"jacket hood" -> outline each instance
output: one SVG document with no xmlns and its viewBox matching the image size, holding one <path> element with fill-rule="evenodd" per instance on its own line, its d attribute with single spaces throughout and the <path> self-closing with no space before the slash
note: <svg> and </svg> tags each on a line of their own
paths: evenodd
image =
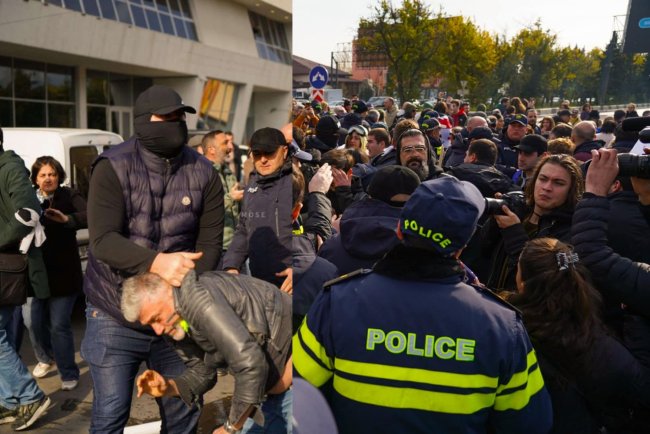
<svg viewBox="0 0 650 434">
<path fill-rule="evenodd" d="M 343 214 L 340 225 L 341 241 L 344 249 L 352 256 L 367 259 L 380 257 L 400 242 L 395 233 L 402 208 L 392 207 L 376 199 L 366 198 L 349 206 Z"/>
</svg>

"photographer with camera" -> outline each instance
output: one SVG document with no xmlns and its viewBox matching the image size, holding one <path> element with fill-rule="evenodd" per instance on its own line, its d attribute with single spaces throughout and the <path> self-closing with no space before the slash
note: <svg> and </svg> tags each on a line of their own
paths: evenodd
<svg viewBox="0 0 650 434">
<path fill-rule="evenodd" d="M 485 255 L 493 258 L 491 272 L 487 281 L 488 288 L 514 290 L 517 260 L 526 242 L 530 239 L 545 237 L 555 238 L 565 242 L 569 241 L 573 211 L 584 190 L 584 181 L 579 165 L 573 157 L 566 155 L 547 155 L 541 159 L 526 187 L 524 198 L 525 204 L 518 200 L 518 196 L 511 194 L 507 196 L 507 202 L 501 202 L 488 199 L 488 212 L 494 212 L 494 222 L 499 228 L 498 232 L 494 230 L 494 224 L 487 224 L 484 228 L 483 246 Z M 495 232 L 500 235 L 501 241 L 495 239 Z M 522 210 L 512 209 L 513 206 Z"/>
<path fill-rule="evenodd" d="M 586 193 L 577 206 L 572 229 L 572 242 L 583 263 L 589 268 L 596 282 L 601 282 L 602 286 L 609 288 L 610 294 L 636 312 L 648 317 L 650 312 L 650 264 L 635 262 L 616 253 L 607 244 L 608 223 L 610 215 L 610 204 L 606 197 L 610 187 L 617 176 L 631 176 L 632 184 L 641 204 L 645 206 L 645 218 L 649 220 L 648 207 L 650 202 L 650 155 L 638 156 L 626 154 L 618 156 L 615 149 L 601 149 L 592 151 L 592 158 L 586 180 Z M 650 150 L 646 148 L 646 153 Z"/>
</svg>

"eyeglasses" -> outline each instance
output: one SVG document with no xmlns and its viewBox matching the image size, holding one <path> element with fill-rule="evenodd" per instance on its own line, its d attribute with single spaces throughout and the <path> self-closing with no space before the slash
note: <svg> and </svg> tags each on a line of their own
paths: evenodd
<svg viewBox="0 0 650 434">
<path fill-rule="evenodd" d="M 401 147 L 401 152 L 408 154 L 414 152 L 422 153 L 426 151 L 426 146 L 422 145 L 416 145 L 412 146 L 405 146 Z"/>
</svg>

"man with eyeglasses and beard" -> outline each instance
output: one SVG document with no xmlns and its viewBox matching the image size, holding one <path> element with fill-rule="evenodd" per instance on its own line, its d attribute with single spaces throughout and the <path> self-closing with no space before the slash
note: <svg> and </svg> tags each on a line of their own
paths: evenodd
<svg viewBox="0 0 650 434">
<path fill-rule="evenodd" d="M 121 286 L 125 278 L 144 272 L 154 273 L 171 286 L 178 287 L 187 273 L 193 268 L 199 273 L 215 268 L 221 255 L 224 217 L 223 188 L 218 175 L 209 162 L 188 146 L 185 113 L 196 113 L 195 109 L 186 105 L 175 91 L 165 86 L 154 85 L 139 95 L 135 104 L 135 136 L 101 154 L 93 165 L 87 208 L 90 245 L 84 288 L 88 302 L 86 331 L 81 347 L 81 355 L 89 365 L 94 385 L 94 395 L 90 433 L 121 433 L 128 421 L 135 377 L 142 362 L 169 378 L 181 375 L 185 369 L 183 362 L 170 346 L 149 327 L 130 322 L 123 315 L 120 309 Z M 157 399 L 165 432 L 190 433 L 197 429 L 199 410 L 197 405 L 188 406 L 178 400 L 162 397 Z"/>
<path fill-rule="evenodd" d="M 435 165 L 431 148 L 424 134 L 419 129 L 410 129 L 401 134 L 397 141 L 397 164 L 403 166 L 407 167 L 415 172 L 422 182 L 426 180 L 437 178 L 442 173 L 442 169 Z"/>
</svg>

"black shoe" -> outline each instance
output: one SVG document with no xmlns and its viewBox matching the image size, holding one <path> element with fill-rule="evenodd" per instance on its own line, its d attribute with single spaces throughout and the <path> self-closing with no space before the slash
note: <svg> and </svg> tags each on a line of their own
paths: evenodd
<svg viewBox="0 0 650 434">
<path fill-rule="evenodd" d="M 50 405 L 51 401 L 49 397 L 44 396 L 41 400 L 33 403 L 19 406 L 16 421 L 12 426 L 15 431 L 19 431 L 27 429 L 32 425 L 43 415 Z"/>
<path fill-rule="evenodd" d="M 0 405 L 0 424 L 4 424 L 8 423 L 13 422 L 16 420 L 17 413 L 18 413 L 17 409 L 13 409 L 13 410 L 3 407 L 5 406 Z"/>
</svg>

